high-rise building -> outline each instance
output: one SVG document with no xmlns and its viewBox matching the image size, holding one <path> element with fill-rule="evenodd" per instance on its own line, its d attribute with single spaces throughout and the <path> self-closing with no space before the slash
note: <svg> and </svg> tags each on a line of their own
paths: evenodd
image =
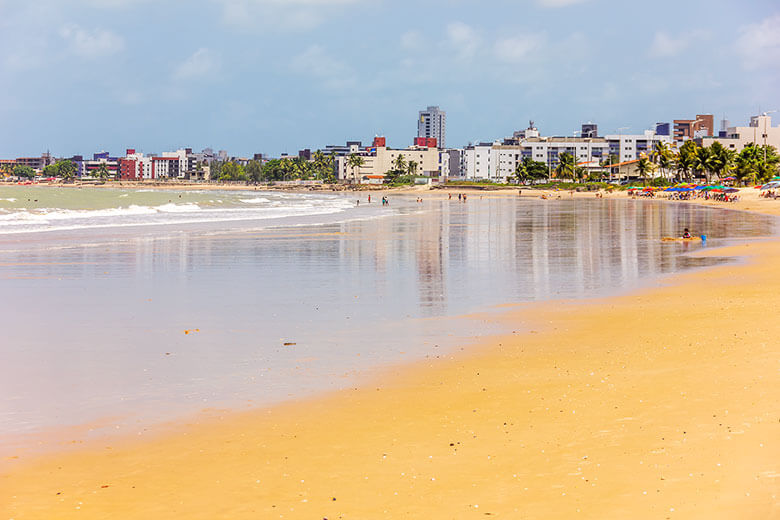
<svg viewBox="0 0 780 520">
<path fill-rule="evenodd" d="M 427 109 L 419 112 L 418 125 L 418 137 L 433 138 L 437 140 L 438 147 L 442 149 L 446 147 L 445 134 L 446 136 L 446 112 L 441 110 L 438 106 L 428 106 Z"/>
</svg>

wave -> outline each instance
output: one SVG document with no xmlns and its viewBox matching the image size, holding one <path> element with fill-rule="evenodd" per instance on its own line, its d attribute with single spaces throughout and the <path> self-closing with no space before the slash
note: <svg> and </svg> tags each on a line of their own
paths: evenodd
<svg viewBox="0 0 780 520">
<path fill-rule="evenodd" d="M 250 204 L 256 204 L 267 203 L 271 202 L 270 199 L 263 197 L 256 197 L 258 198 L 246 199 L 238 199 L 242 202 Z"/>
<path fill-rule="evenodd" d="M 295 203 L 289 203 L 281 207 L 274 204 L 262 207 L 202 207 L 194 203 L 169 203 L 157 206 L 132 205 L 124 207 L 90 210 L 73 210 L 57 208 L 27 209 L 16 210 L 11 213 L 0 212 L 0 235 L 20 233 L 115 227 L 204 223 L 226 221 L 262 220 L 301 216 L 320 215 L 342 212 L 352 207 L 350 201 L 341 200 L 300 200 Z"/>
<path fill-rule="evenodd" d="M 0 201 L 15 202 L 18 200 L 15 198 L 0 198 Z"/>
</svg>

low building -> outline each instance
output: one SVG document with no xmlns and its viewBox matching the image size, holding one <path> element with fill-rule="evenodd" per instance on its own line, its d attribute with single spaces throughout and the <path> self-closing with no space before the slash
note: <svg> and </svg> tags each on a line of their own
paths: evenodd
<svg viewBox="0 0 780 520">
<path fill-rule="evenodd" d="M 110 156 L 109 152 L 104 151 L 93 154 L 93 160 L 87 160 L 83 161 L 83 167 L 82 176 L 94 177 L 97 171 L 104 165 L 108 171 L 109 177 L 116 177 L 119 173 L 119 158 Z"/>
<path fill-rule="evenodd" d="M 402 156 L 404 161 L 407 165 L 411 162 L 417 165 L 416 173 L 421 176 L 439 178 L 439 149 L 435 147 L 421 146 L 414 146 L 404 149 L 387 148 L 385 137 L 376 137 L 372 146 L 362 150 L 356 148 L 348 155 L 336 155 L 335 160 L 335 169 L 339 180 L 355 183 L 376 182 L 376 177 L 368 176 L 383 176 L 394 169 L 394 165 L 398 157 Z M 364 160 L 362 166 L 353 168 L 349 164 L 349 158 L 350 154 L 356 154 Z"/>
<path fill-rule="evenodd" d="M 55 159 L 47 152 L 38 157 L 19 157 L 14 160 L 17 165 L 28 166 L 40 174 L 45 167 L 55 163 Z"/>
</svg>

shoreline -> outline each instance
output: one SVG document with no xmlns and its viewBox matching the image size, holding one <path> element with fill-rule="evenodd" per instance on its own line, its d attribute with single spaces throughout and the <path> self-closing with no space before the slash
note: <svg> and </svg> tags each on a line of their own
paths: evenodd
<svg viewBox="0 0 780 520">
<path fill-rule="evenodd" d="M 0 183 L 0 187 L 29 187 L 86 189 L 144 189 L 164 191 L 187 191 L 192 190 L 215 191 L 263 191 L 300 193 L 313 192 L 320 193 L 353 194 L 406 194 L 438 198 L 446 198 L 458 192 L 467 194 L 472 197 L 516 197 L 540 199 L 543 195 L 550 201 L 572 199 L 595 199 L 597 192 L 604 199 L 624 199 L 651 200 L 738 209 L 776 216 L 780 216 L 780 201 L 759 197 L 759 190 L 752 187 L 740 187 L 738 193 L 740 200 L 728 203 L 719 201 L 699 199 L 683 200 L 671 200 L 663 196 L 646 199 L 642 197 L 632 197 L 627 191 L 615 190 L 584 191 L 580 192 L 570 190 L 540 189 L 527 186 L 484 187 L 471 185 L 461 186 L 433 187 L 427 185 L 388 187 L 377 185 L 322 185 L 314 189 L 308 186 L 287 186 L 185 182 L 168 183 L 150 181 L 138 182 L 121 181 L 101 184 L 85 183 L 43 183 L 28 185 L 21 185 L 14 183 Z"/>
<path fill-rule="evenodd" d="M 0 510 L 11 516 L 32 512 L 63 518 L 73 516 L 184 517 L 256 517 L 315 518 L 400 516 L 442 518 L 494 515 L 540 518 L 580 516 L 585 518 L 658 517 L 767 517 L 776 514 L 777 442 L 777 391 L 772 384 L 778 327 L 764 323 L 778 299 L 772 261 L 780 252 L 780 242 L 776 239 L 711 252 L 720 256 L 750 252 L 747 261 L 664 278 L 664 285 L 619 296 L 569 304 L 554 302 L 517 306 L 504 317 L 509 325 L 521 320 L 533 325 L 532 332 L 496 338 L 445 358 L 395 366 L 370 385 L 247 413 L 234 411 L 177 427 L 150 440 L 112 440 L 104 446 L 19 463 L 0 477 L 0 488 L 13 490 L 16 499 Z M 45 478 L 57 466 L 58 479 Z M 755 356 L 734 349 L 732 341 Z"/>
</svg>

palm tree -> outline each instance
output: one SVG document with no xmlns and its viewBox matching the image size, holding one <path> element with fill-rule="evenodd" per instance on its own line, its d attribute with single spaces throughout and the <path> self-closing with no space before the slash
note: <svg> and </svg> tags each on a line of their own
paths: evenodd
<svg viewBox="0 0 780 520">
<path fill-rule="evenodd" d="M 759 157 L 760 153 L 759 148 L 753 143 L 748 143 L 743 149 L 736 158 L 735 163 L 735 175 L 741 183 L 749 183 L 754 184 L 760 181 L 760 161 Z"/>
<path fill-rule="evenodd" d="M 708 185 L 710 181 L 711 160 L 712 156 L 709 148 L 697 146 L 694 161 L 694 171 L 698 173 L 703 173 L 705 177 L 705 181 Z"/>
<path fill-rule="evenodd" d="M 524 183 L 528 178 L 529 173 L 526 167 L 525 158 L 521 161 L 517 162 L 516 167 L 514 173 L 516 179 L 518 183 Z"/>
<path fill-rule="evenodd" d="M 716 141 L 709 147 L 709 157 L 708 166 L 712 173 L 720 179 L 725 178 L 733 168 L 736 154 L 733 150 L 726 149 L 720 142 Z"/>
<path fill-rule="evenodd" d="M 637 166 L 639 173 L 643 180 L 647 179 L 649 173 L 651 173 L 655 169 L 655 165 L 646 157 L 642 157 L 639 161 Z"/>
<path fill-rule="evenodd" d="M 325 177 L 325 161 L 326 155 L 320 150 L 316 150 L 313 155 L 313 161 L 315 177 L 321 179 Z"/>
<path fill-rule="evenodd" d="M 762 161 L 767 171 L 767 175 L 769 179 L 774 176 L 778 175 L 778 169 L 780 166 L 780 155 L 778 155 L 777 151 L 772 145 L 765 145 L 760 148 L 763 156 Z"/>
<path fill-rule="evenodd" d="M 663 175 L 665 178 L 667 173 L 675 166 L 675 154 L 670 151 L 669 154 L 660 156 L 658 159 L 658 164 L 661 169 Z"/>
<path fill-rule="evenodd" d="M 660 167 L 662 176 L 665 177 L 665 172 L 671 165 L 672 152 L 666 142 L 659 141 L 654 145 L 654 150 L 651 156 L 654 163 Z"/>
<path fill-rule="evenodd" d="M 418 166 L 418 165 L 417 161 L 409 160 L 407 164 L 407 170 L 410 176 L 415 176 L 416 174 Z"/>
<path fill-rule="evenodd" d="M 401 153 L 393 160 L 392 164 L 395 170 L 399 172 L 402 172 L 406 170 L 406 162 L 404 157 Z"/>
<path fill-rule="evenodd" d="M 293 175 L 293 165 L 292 160 L 288 157 L 284 157 L 286 158 L 281 159 L 279 166 L 281 171 L 282 180 L 287 181 L 289 176 Z"/>
<path fill-rule="evenodd" d="M 677 169 L 680 174 L 681 178 L 686 178 L 691 181 L 691 175 L 696 167 L 698 156 L 697 151 L 698 147 L 695 142 L 691 140 L 687 140 L 680 148 L 677 164 Z"/>
<path fill-rule="evenodd" d="M 556 173 L 559 177 L 564 178 L 569 178 L 574 179 L 575 177 L 576 164 L 574 156 L 571 154 L 565 152 L 559 155 L 559 163 L 556 169 Z"/>
<path fill-rule="evenodd" d="M 97 169 L 95 171 L 93 175 L 99 179 L 103 180 L 109 177 L 109 171 L 107 167 L 106 163 L 101 162 Z"/>
<path fill-rule="evenodd" d="M 309 176 L 310 166 L 308 162 L 301 157 L 297 157 L 292 160 L 291 167 L 291 171 L 295 179 L 307 179 Z"/>
<path fill-rule="evenodd" d="M 360 156 L 355 153 L 351 153 L 347 159 L 348 166 L 352 169 L 353 182 L 356 178 L 355 173 L 357 169 L 361 168 L 365 162 L 364 158 Z"/>
</svg>

